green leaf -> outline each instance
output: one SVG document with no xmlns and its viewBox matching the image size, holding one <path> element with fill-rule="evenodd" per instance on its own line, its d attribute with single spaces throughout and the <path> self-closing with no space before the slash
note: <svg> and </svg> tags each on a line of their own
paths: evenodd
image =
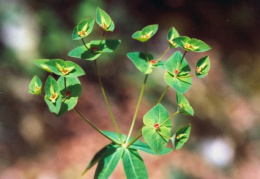
<svg viewBox="0 0 260 179">
<path fill-rule="evenodd" d="M 188 63 L 185 58 L 184 59 L 182 54 L 180 51 L 178 51 L 174 53 L 165 63 L 165 67 L 168 72 L 173 75 L 176 75 L 176 71 L 174 70 L 178 70 L 179 66 L 179 64 L 180 66 L 179 73 L 184 72 L 182 73 L 187 73 L 191 71 L 191 70 Z M 182 61 L 181 66 L 180 63 L 181 61 L 182 60 Z M 182 59 L 183 58 L 183 61 Z"/>
<path fill-rule="evenodd" d="M 96 21 L 97 23 L 103 30 L 108 31 L 113 31 L 115 27 L 114 23 L 108 14 L 103 10 L 99 8 L 97 8 L 96 15 Z"/>
<path fill-rule="evenodd" d="M 177 44 L 179 46 L 185 49 L 184 47 L 186 43 L 189 43 L 187 42 L 191 39 L 189 37 L 185 36 L 180 36 L 178 37 L 173 39 L 173 42 Z"/>
<path fill-rule="evenodd" d="M 67 78 L 61 76 L 58 80 L 58 84 L 60 89 L 60 93 L 62 97 L 62 101 L 61 108 L 58 115 L 60 116 L 64 114 L 75 107 L 76 103 L 77 105 L 78 98 L 81 94 L 82 91 L 82 87 L 80 82 L 77 77 L 73 77 Z M 66 89 L 65 87 L 65 83 L 64 79 L 66 79 Z"/>
<path fill-rule="evenodd" d="M 172 48 L 176 48 L 179 46 L 177 44 L 173 42 L 174 39 L 178 37 L 179 37 L 179 33 L 177 31 L 173 26 L 169 31 L 168 34 L 168 39 L 169 47 Z"/>
<path fill-rule="evenodd" d="M 184 114 L 187 115 L 192 116 L 194 115 L 194 111 L 192 107 L 191 107 L 189 102 L 188 101 L 181 93 L 177 92 L 176 93 L 176 97 L 178 106 L 178 110 L 179 112 Z"/>
<path fill-rule="evenodd" d="M 48 59 L 40 59 L 38 60 L 34 60 L 34 64 L 42 69 L 51 73 L 52 73 L 52 71 L 46 64 L 46 62 L 51 61 Z"/>
<path fill-rule="evenodd" d="M 155 155 L 162 155 L 170 153 L 173 150 L 170 148 L 164 148 L 160 153 L 156 154 L 150 147 L 150 146 L 145 143 L 140 141 L 141 140 L 138 140 L 133 143 L 133 144 L 129 146 L 129 148 L 134 149 L 140 150 L 147 153 Z M 105 135 L 118 143 L 120 143 L 120 140 L 117 133 L 109 131 L 102 131 L 104 135 Z M 122 137 L 123 142 L 125 142 L 127 137 L 125 136 L 127 135 L 121 134 L 121 139 Z M 129 141 L 131 141 L 132 137 L 131 136 Z"/>
<path fill-rule="evenodd" d="M 207 51 L 211 49 L 211 47 L 209 46 L 204 42 L 200 40 L 194 38 L 190 39 L 191 38 L 184 36 L 180 36 L 182 37 L 179 37 L 173 40 L 174 42 L 175 43 L 181 47 L 185 50 L 188 51 L 199 52 L 203 52 Z"/>
<path fill-rule="evenodd" d="M 163 61 L 158 61 L 157 63 L 153 64 L 153 67 L 158 68 L 165 69 L 165 65 L 164 67 L 165 62 Z"/>
<path fill-rule="evenodd" d="M 58 84 L 54 78 L 50 76 L 49 76 L 45 84 L 45 95 L 44 99 L 48 106 L 50 111 L 54 113 L 58 114 L 59 111 L 61 107 L 61 97 L 59 88 Z"/>
<path fill-rule="evenodd" d="M 188 140 L 190 133 L 191 126 L 189 125 L 187 126 L 185 126 L 181 128 L 173 135 L 172 140 L 173 145 L 176 150 L 180 149 Z"/>
<path fill-rule="evenodd" d="M 204 56 L 206 57 L 203 57 L 197 61 L 196 66 L 196 68 L 195 73 L 198 78 L 202 78 L 206 76 L 207 76 L 208 73 L 210 69 L 210 61 L 208 56 Z"/>
<path fill-rule="evenodd" d="M 97 163 L 104 154 L 108 148 L 110 148 L 112 144 L 110 144 L 104 147 L 96 153 L 86 168 L 82 174 L 82 176 L 91 168 Z"/>
<path fill-rule="evenodd" d="M 158 25 L 156 24 L 154 25 L 149 25 L 145 27 L 140 31 L 135 32 L 132 36 L 132 38 L 142 42 L 146 42 L 147 41 L 152 37 L 154 36 L 158 29 Z"/>
<path fill-rule="evenodd" d="M 164 148 L 160 153 L 156 154 L 150 147 L 150 146 L 145 143 L 140 141 L 141 140 L 137 140 L 136 142 L 129 146 L 129 148 L 143 151 L 144 152 L 155 155 L 162 155 L 170 153 L 173 149 L 171 148 Z"/>
<path fill-rule="evenodd" d="M 132 61 L 138 70 L 145 74 L 148 74 L 152 72 L 153 63 L 152 63 L 154 60 L 153 56 L 150 54 L 149 53 L 146 58 L 146 55 L 144 53 L 140 52 L 129 52 L 131 53 L 127 53 L 127 57 Z"/>
<path fill-rule="evenodd" d="M 164 63 L 166 64 L 164 64 L 167 71 L 164 76 L 166 83 L 172 87 L 177 91 L 181 93 L 184 93 L 190 88 L 192 79 L 191 78 L 189 74 L 190 70 L 191 71 L 189 66 L 185 58 L 183 58 L 182 64 L 181 61 L 181 60 L 183 56 L 181 53 L 182 52 L 177 51 Z M 178 64 L 180 64 L 181 62 L 181 65 Z M 180 70 L 179 68 L 180 65 Z"/>
<path fill-rule="evenodd" d="M 166 83 L 172 87 L 177 91 L 183 94 L 184 93 L 190 88 L 192 80 L 191 81 L 191 77 L 189 77 L 189 74 L 185 73 L 179 73 L 179 78 L 177 78 L 168 72 L 167 71 L 164 77 L 166 82 Z"/>
<path fill-rule="evenodd" d="M 148 179 L 148 174 L 144 163 L 140 155 L 137 151 L 138 150 L 130 149 L 125 149 L 123 156 L 122 155 L 122 160 L 124 169 L 127 179 Z"/>
<path fill-rule="evenodd" d="M 72 38 L 74 40 L 79 40 L 89 35 L 92 31 L 94 25 L 95 19 L 96 18 L 88 18 L 90 19 L 86 19 L 82 21 L 75 27 L 73 31 Z"/>
<path fill-rule="evenodd" d="M 95 174 L 94 178 L 97 179 L 102 179 L 109 178 L 110 174 L 111 175 L 118 164 L 120 159 L 121 158 L 124 151 L 125 150 L 117 145 L 109 145 L 107 149 L 103 154 L 99 161 Z"/>
<path fill-rule="evenodd" d="M 171 135 L 170 132 L 172 125 L 171 120 L 167 120 L 170 118 L 169 117 L 167 110 L 161 104 L 157 104 L 157 105 L 147 112 L 144 116 L 143 121 L 145 125 L 142 130 L 143 137 L 144 139 L 151 148 L 156 154 L 159 154 L 167 144 Z"/>
<path fill-rule="evenodd" d="M 98 58 L 101 54 L 102 53 L 112 53 L 118 46 L 121 42 L 120 40 L 103 40 L 102 42 L 99 40 L 95 40 L 97 41 L 91 41 L 90 43 L 86 44 L 87 48 L 83 45 L 84 46 L 80 46 L 74 49 L 68 54 L 69 56 L 87 60 L 94 60 Z"/>
<path fill-rule="evenodd" d="M 29 85 L 29 93 L 37 95 L 40 95 L 41 94 L 42 84 L 42 83 L 39 77 L 35 75 L 32 79 Z"/>
<path fill-rule="evenodd" d="M 70 61 L 64 61 L 60 59 L 54 59 L 47 62 L 46 63 L 46 64 L 55 74 L 67 77 L 75 77 L 84 75 L 85 73 L 81 67 L 75 63 L 74 63 Z"/>
<path fill-rule="evenodd" d="M 116 143 L 121 143 L 120 139 L 117 133 L 109 131 L 102 131 L 102 133 L 114 141 L 118 142 Z M 121 134 L 121 138 L 124 142 L 126 140 L 126 136 L 123 134 Z"/>
</svg>

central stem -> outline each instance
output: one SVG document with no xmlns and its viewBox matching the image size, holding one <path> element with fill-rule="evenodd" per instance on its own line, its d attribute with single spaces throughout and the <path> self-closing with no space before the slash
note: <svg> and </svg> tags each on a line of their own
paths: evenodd
<svg viewBox="0 0 260 179">
<path fill-rule="evenodd" d="M 116 129 L 116 131 L 120 139 L 121 143 L 123 143 L 122 140 L 119 130 L 114 117 L 113 115 L 109 104 L 107 98 L 103 85 L 98 69 L 96 60 L 94 60 L 95 66 L 95 67 L 97 74 L 100 85 L 105 101 L 110 115 L 114 125 Z"/>
<path fill-rule="evenodd" d="M 146 83 L 148 76 L 148 74 L 146 74 L 143 84 L 140 94 L 138 102 L 136 108 L 132 123 L 130 129 L 127 139 L 125 143 L 127 143 L 130 137 L 135 123 L 137 115 L 141 101 L 143 94 Z"/>
</svg>

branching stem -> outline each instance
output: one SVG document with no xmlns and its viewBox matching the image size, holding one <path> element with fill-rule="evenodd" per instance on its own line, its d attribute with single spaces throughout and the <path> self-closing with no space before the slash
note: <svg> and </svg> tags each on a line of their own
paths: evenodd
<svg viewBox="0 0 260 179">
<path fill-rule="evenodd" d="M 104 39 L 106 31 L 103 31 L 103 32 L 99 46 L 101 45 Z"/>
<path fill-rule="evenodd" d="M 113 140 L 107 136 L 99 129 L 86 118 L 77 110 L 74 108 L 73 109 L 75 113 L 76 111 L 76 114 L 84 120 L 98 132 L 106 138 L 113 142 L 118 144 L 119 145 L 120 145 L 117 141 Z"/>
<path fill-rule="evenodd" d="M 107 98 L 103 85 L 99 72 L 97 65 L 97 61 L 95 60 L 94 59 L 95 67 L 96 71 L 100 85 L 105 101 L 110 115 L 116 130 L 121 142 L 122 143 L 123 143 L 119 130 L 114 117 L 113 115 L 108 101 Z"/>
<path fill-rule="evenodd" d="M 143 84 L 140 94 L 138 102 L 136 108 L 132 123 L 130 129 L 127 139 L 125 143 L 128 143 L 128 141 L 130 137 L 135 123 L 137 115 L 141 101 L 143 94 L 146 83 L 148 76 L 148 74 L 146 74 Z"/>
<path fill-rule="evenodd" d="M 145 50 L 145 54 L 147 62 L 149 62 L 147 51 L 147 43 L 145 41 L 144 46 Z"/>
<path fill-rule="evenodd" d="M 171 118 L 179 113 L 179 111 L 177 111 L 174 113 L 166 119 L 160 124 L 158 125 L 160 126 L 164 124 L 166 122 Z"/>
<path fill-rule="evenodd" d="M 195 76 L 195 74 L 191 75 L 185 76 L 179 76 L 176 78 L 187 78 Z"/>
<path fill-rule="evenodd" d="M 141 137 L 140 134 L 142 131 L 143 126 L 144 128 L 144 124 L 132 139 L 126 146 L 126 148 L 133 144 L 137 139 Z M 142 134 L 141 133 L 141 135 L 142 135 Z"/>
<path fill-rule="evenodd" d="M 87 47 L 87 46 L 83 38 L 81 39 L 83 44 L 87 49 L 88 50 L 92 51 Z"/>
<path fill-rule="evenodd" d="M 163 92 L 161 96 L 157 102 L 158 105 L 162 99 L 167 91 L 169 87 L 169 85 L 167 85 Z"/>
<path fill-rule="evenodd" d="M 160 132 L 158 130 L 157 132 L 163 137 L 169 139 L 171 139 L 171 137 L 166 136 Z"/>
<path fill-rule="evenodd" d="M 178 71 L 180 71 L 180 68 L 184 58 L 187 52 L 186 50 L 183 54 L 183 55 L 178 67 Z"/>
<path fill-rule="evenodd" d="M 156 62 L 159 62 L 170 49 L 170 47 L 168 47 L 164 53 L 158 58 Z"/>
</svg>

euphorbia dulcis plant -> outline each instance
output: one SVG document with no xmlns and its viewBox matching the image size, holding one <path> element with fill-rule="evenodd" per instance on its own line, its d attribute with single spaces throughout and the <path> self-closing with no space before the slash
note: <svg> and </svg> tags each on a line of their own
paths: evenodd
<svg viewBox="0 0 260 179">
<path fill-rule="evenodd" d="M 82 40 L 82 45 L 72 50 L 68 55 L 80 59 L 94 61 L 95 67 L 104 98 L 111 118 L 115 128 L 115 132 L 101 130 L 79 112 L 75 107 L 82 91 L 82 87 L 78 77 L 86 74 L 84 70 L 78 65 L 73 62 L 60 59 L 42 59 L 33 61 L 37 66 L 50 73 L 45 83 L 44 94 L 42 88 L 42 83 L 38 76 L 34 76 L 29 86 L 30 93 L 43 96 L 46 103 L 50 111 L 60 116 L 71 110 L 84 120 L 99 133 L 112 142 L 97 152 L 87 166 L 83 173 L 85 173 L 93 166 L 98 163 L 94 178 L 108 178 L 113 172 L 121 159 L 122 161 L 126 177 L 130 179 L 138 178 L 145 179 L 149 177 L 143 160 L 138 151 L 142 151 L 154 155 L 162 155 L 171 153 L 173 149 L 177 150 L 181 148 L 189 138 L 191 127 L 190 125 L 184 126 L 173 133 L 171 119 L 176 115 L 180 113 L 184 115 L 193 116 L 194 112 L 187 99 L 185 98 L 184 93 L 188 91 L 192 83 L 192 77 L 204 78 L 208 73 L 210 68 L 210 62 L 208 56 L 199 59 L 196 64 L 192 73 L 188 62 L 184 56 L 189 52 L 204 52 L 211 49 L 207 44 L 200 40 L 180 35 L 174 27 L 170 28 L 167 38 L 169 46 L 157 60 L 153 55 L 147 52 L 146 44 L 156 33 L 158 29 L 157 24 L 147 26 L 133 34 L 132 38 L 137 40 L 144 44 L 144 51 L 140 52 L 130 52 L 126 54 L 140 72 L 144 74 L 144 80 L 136 108 L 129 131 L 127 135 L 121 134 L 118 127 L 107 98 L 98 69 L 97 60 L 101 55 L 107 55 L 115 50 L 121 42 L 119 39 L 105 39 L 106 32 L 111 32 L 115 29 L 115 25 L 111 18 L 106 12 L 97 7 L 96 17 L 83 20 L 74 28 L 72 35 L 72 40 Z M 164 79 L 167 85 L 155 106 L 150 109 L 143 117 L 143 125 L 134 136 L 132 134 L 143 94 L 148 77 L 148 75 L 158 68 L 165 70 Z M 169 87 L 171 87 L 176 91 L 177 111 L 170 115 L 165 107 L 160 103 Z M 103 31 L 101 40 L 95 40 L 85 43 L 85 39 L 90 35 L 96 22 Z M 177 51 L 170 56 L 167 60 L 162 61 L 165 54 L 171 49 L 180 48 L 184 50 L 184 53 Z M 173 147 L 166 147 L 170 140 Z M 140 141 L 141 136 L 145 142 Z M 53 74 L 59 78 L 55 79 Z"/>
</svg>

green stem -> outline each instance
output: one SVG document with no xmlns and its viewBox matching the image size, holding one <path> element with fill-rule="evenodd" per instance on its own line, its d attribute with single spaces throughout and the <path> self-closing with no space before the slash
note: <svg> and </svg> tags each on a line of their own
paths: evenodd
<svg viewBox="0 0 260 179">
<path fill-rule="evenodd" d="M 195 76 L 195 74 L 191 75 L 185 76 L 179 76 L 176 78 L 187 78 Z"/>
<path fill-rule="evenodd" d="M 142 135 L 141 133 L 140 135 L 133 140 L 130 141 L 129 144 L 127 144 L 126 148 L 130 146 L 138 140 Z"/>
<path fill-rule="evenodd" d="M 166 136 L 160 132 L 158 130 L 157 132 L 163 137 L 169 139 L 171 139 L 171 137 Z"/>
<path fill-rule="evenodd" d="M 142 131 L 142 129 L 144 126 L 144 124 L 132 139 L 126 146 L 126 148 L 133 144 L 138 138 L 141 138 L 139 136 Z"/>
<path fill-rule="evenodd" d="M 102 44 L 103 40 L 104 40 L 105 34 L 106 31 L 103 31 L 103 32 L 99 46 Z"/>
<path fill-rule="evenodd" d="M 66 77 L 64 77 L 64 82 L 65 90 L 65 94 L 66 94 L 67 90 L 66 79 Z M 65 96 L 66 96 L 66 95 L 65 95 Z"/>
<path fill-rule="evenodd" d="M 162 99 L 167 91 L 169 87 L 169 85 L 167 85 L 161 96 L 157 102 L 158 105 Z"/>
<path fill-rule="evenodd" d="M 147 62 L 149 62 L 149 60 L 147 54 L 147 46 L 145 41 L 144 46 L 145 50 L 145 54 Z"/>
<path fill-rule="evenodd" d="M 84 38 L 80 39 L 82 40 L 82 42 L 87 49 L 88 50 L 92 51 L 87 47 L 88 46 L 84 43 L 86 42 L 82 39 Z M 92 52 L 91 51 L 91 53 L 92 53 Z"/>
<path fill-rule="evenodd" d="M 175 115 L 179 113 L 179 111 L 177 111 L 174 113 L 166 119 L 160 124 L 158 125 L 161 126 L 162 125 Z"/>
<path fill-rule="evenodd" d="M 99 129 L 86 118 L 77 110 L 74 108 L 73 107 L 74 112 L 76 112 L 78 116 L 85 120 L 86 122 L 98 132 L 105 137 L 111 141 L 118 144 L 119 146 L 120 144 L 118 142 L 112 139 L 107 136 Z"/>
<path fill-rule="evenodd" d="M 116 129 L 118 135 L 120 139 L 121 143 L 123 143 L 119 130 L 114 117 L 111 110 L 110 106 L 107 99 L 105 91 L 103 85 L 98 69 L 96 60 L 94 60 L 95 66 L 95 67 L 97 74 L 100 85 L 105 101 L 110 115 L 114 125 Z"/>
<path fill-rule="evenodd" d="M 184 58 L 187 52 L 186 50 L 183 54 L 183 56 L 180 63 L 178 67 L 178 71 L 180 71 L 180 68 Z"/>
<path fill-rule="evenodd" d="M 146 74 L 143 84 L 140 94 L 138 102 L 136 108 L 132 123 L 130 129 L 127 139 L 125 143 L 127 143 L 130 137 L 135 123 L 137 115 L 141 101 L 143 94 L 146 83 L 148 76 L 148 74 Z"/>
<path fill-rule="evenodd" d="M 65 98 L 63 98 L 62 102 L 64 103 L 65 102 L 67 98 L 66 94 L 67 90 L 66 79 L 66 77 L 64 77 L 64 81 L 65 93 Z"/>
<path fill-rule="evenodd" d="M 159 62 L 170 49 L 170 47 L 168 47 L 164 53 L 160 56 L 156 62 Z"/>
</svg>

